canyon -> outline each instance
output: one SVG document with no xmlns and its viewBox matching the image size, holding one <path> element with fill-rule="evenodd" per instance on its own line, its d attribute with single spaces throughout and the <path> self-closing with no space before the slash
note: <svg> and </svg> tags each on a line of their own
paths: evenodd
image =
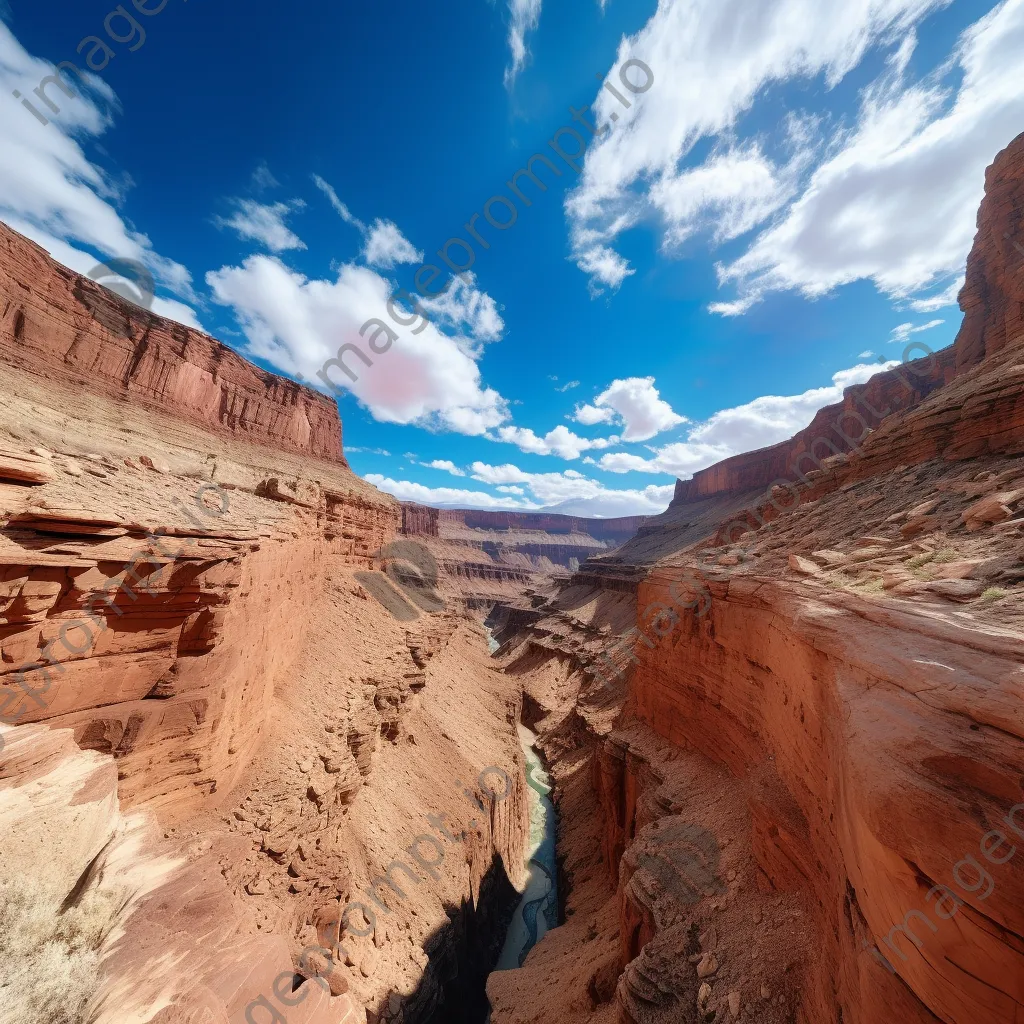
<svg viewBox="0 0 1024 1024">
<path fill-rule="evenodd" d="M 256 368 L 212 338 L 143 311 L 55 263 L 40 248 L 0 224 L 0 740 L 0 808 L 5 967 L 0 1020 L 217 1024 L 497 1023 L 664 1024 L 684 1022 L 1021 1024 L 1024 1014 L 1024 261 L 1010 241 L 1024 229 L 1024 135 L 991 165 L 960 302 L 965 318 L 954 345 L 857 384 L 786 443 L 729 459 L 680 482 L 664 515 L 618 520 L 428 508 L 396 501 L 351 473 L 335 404 L 315 391 Z M 558 921 L 515 970 L 494 970 L 528 873 L 531 803 L 520 726 L 535 732 L 557 812 Z M 398 618 L 376 595 L 400 592 L 408 613 Z M 428 587 L 407 566 L 435 565 Z"/>
</svg>

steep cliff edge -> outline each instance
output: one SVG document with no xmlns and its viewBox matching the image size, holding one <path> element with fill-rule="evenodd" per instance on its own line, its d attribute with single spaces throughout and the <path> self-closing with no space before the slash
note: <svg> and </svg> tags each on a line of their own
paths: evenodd
<svg viewBox="0 0 1024 1024">
<path fill-rule="evenodd" d="M 678 486 L 673 506 L 612 555 L 593 558 L 548 600 L 514 602 L 504 613 L 502 663 L 522 684 L 558 786 L 563 866 L 571 886 L 565 923 L 532 952 L 522 971 L 491 975 L 493 1024 L 732 1021 L 880 1024 L 885 1021 L 1017 1024 L 1024 1016 L 1024 538 L 1024 353 L 1020 328 L 1021 261 L 1002 233 L 1019 238 L 1024 218 L 1024 135 L 991 168 L 962 302 L 966 320 L 954 347 L 853 389 L 790 442 L 730 460 Z"/>
<path fill-rule="evenodd" d="M 1002 351 L 1024 347 L 1024 235 L 1024 214 L 1020 183 L 1024 173 L 1024 142 L 1019 135 L 996 159 L 986 172 L 986 198 L 979 211 L 975 244 L 968 260 L 965 283 L 958 298 L 965 319 L 956 339 L 957 371 L 961 373 Z"/>
<path fill-rule="evenodd" d="M 28 897 L 8 903 L 5 923 L 18 940 L 8 952 L 39 968 L 18 984 L 22 1020 L 52 1023 L 56 997 L 69 1020 L 257 1024 L 278 1018 L 301 1024 L 428 1021 L 436 1012 L 477 1024 L 484 980 L 500 948 L 502 916 L 515 904 L 527 827 L 525 789 L 518 738 L 520 689 L 488 665 L 483 630 L 454 612 L 456 590 L 442 581 L 445 608 L 401 622 L 373 597 L 372 581 L 382 579 L 379 552 L 400 534 L 399 504 L 351 474 L 341 454 L 341 427 L 333 402 L 252 368 L 217 343 L 102 294 L 106 314 L 97 321 L 82 297 L 93 286 L 41 256 L 31 245 L 0 228 L 0 360 L 0 716 L 0 796 L 6 891 Z M 47 936 L 37 934 L 33 916 L 41 905 L 72 914 L 56 936 L 77 959 L 74 977 L 47 979 Z M 52 880 L 38 870 L 42 851 L 70 828 L 78 833 L 53 859 Z M 351 935 L 339 926 L 349 904 L 369 914 Z M 499 801 L 487 792 L 502 772 L 509 782 Z"/>
<path fill-rule="evenodd" d="M 480 1024 L 491 1000 L 493 1024 L 883 1023 L 1020 1024 L 1024 1016 L 1024 367 L 1014 246 L 1024 215 L 1023 137 L 992 166 L 963 298 L 966 319 L 955 346 L 854 388 L 790 442 L 724 462 L 680 486 L 667 513 L 641 524 L 403 508 L 348 472 L 335 408 L 314 393 L 260 372 L 211 340 L 139 311 L 56 265 L 9 231 L 0 234 L 0 716 L 0 810 L 5 951 L 30 969 L 10 983 L 19 1019 L 176 1024 L 423 1024 L 434 1019 Z M 528 804 L 516 724 L 534 726 L 557 786 L 564 923 L 535 947 L 521 970 L 488 975 L 522 874 Z M 400 538 L 424 544 L 442 567 L 436 595 L 397 616 L 385 606 L 381 551 Z M 498 658 L 486 658 L 484 632 L 469 615 L 492 606 Z M 56 983 L 45 972 L 54 949 L 70 963 Z"/>
<path fill-rule="evenodd" d="M 334 401 L 311 389 L 259 369 L 216 340 L 200 332 L 148 312 L 53 261 L 43 249 L 0 222 L 0 360 L 94 395 L 165 413 L 215 434 L 243 438 L 281 450 L 343 464 L 341 425 Z"/>
</svg>

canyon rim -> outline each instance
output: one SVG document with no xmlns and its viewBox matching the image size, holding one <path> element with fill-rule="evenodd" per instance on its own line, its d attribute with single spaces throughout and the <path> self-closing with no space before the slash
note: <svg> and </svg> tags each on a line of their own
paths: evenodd
<svg viewBox="0 0 1024 1024">
<path fill-rule="evenodd" d="M 212 267 L 202 282 L 155 249 L 118 206 L 131 186 L 84 147 L 121 115 L 130 44 L 45 120 L 19 103 L 50 66 L 19 48 L 0 0 L 0 71 L 17 117 L 0 158 L 0 1024 L 1024 1024 L 1024 136 L 1006 128 L 1024 107 L 1024 85 L 984 125 L 1001 133 L 974 182 L 941 205 L 924 174 L 874 223 L 864 203 L 842 208 L 828 177 L 882 122 L 888 146 L 909 103 L 954 122 L 989 65 L 975 58 L 1003 20 L 1024 17 L 1024 0 L 1006 0 L 956 35 L 956 4 L 866 3 L 865 53 L 885 54 L 883 77 L 851 89 L 811 6 L 786 23 L 790 49 L 748 62 L 760 85 L 730 109 L 698 167 L 657 166 L 657 146 L 682 148 L 681 102 L 712 103 L 696 55 L 775 38 L 770 17 L 667 0 L 638 29 L 621 3 L 593 5 L 563 79 L 551 73 L 540 27 L 566 27 L 543 1 L 459 6 L 455 16 L 511 63 L 459 102 L 510 105 L 486 173 L 527 154 L 536 113 L 597 52 L 607 67 L 649 67 L 657 86 L 620 97 L 604 72 L 593 107 L 569 107 L 581 129 L 578 177 L 515 215 L 523 223 L 443 291 L 422 292 L 422 327 L 391 339 L 388 355 L 330 394 L 306 383 L 424 258 L 392 220 L 353 212 L 393 170 L 330 156 L 347 198 L 317 172 L 261 162 L 204 222 Z M 891 219 L 920 232 L 910 193 L 919 189 L 940 221 L 970 215 L 955 307 L 927 291 L 948 271 L 910 248 L 880 270 L 844 279 L 847 236 L 879 238 Z M 801 60 L 835 93 L 856 92 L 857 128 L 820 136 L 825 115 L 787 107 L 784 148 L 732 130 L 774 77 Z M 489 259 L 549 315 L 581 316 L 583 342 L 566 360 L 548 335 L 515 356 L 486 356 L 517 314 L 484 290 Z M 818 367 L 793 366 L 790 391 L 751 380 L 787 353 L 776 322 L 790 320 L 795 352 L 820 329 L 828 345 L 863 303 L 858 363 L 816 388 Z M 158 68 L 196 6 L 135 3 L 88 24 L 153 29 L 141 59 Z M 671 354 L 673 324 L 646 347 L 623 326 L 647 302 L 721 325 L 701 353 Z M 934 10 L 966 71 L 955 87 L 909 82 L 924 14 Z M 707 274 L 736 298 L 709 304 L 695 266 L 672 278 L 661 259 L 689 259 L 708 209 L 724 255 Z M 340 263 L 316 245 L 301 176 L 360 252 Z M 592 344 L 595 367 L 613 348 L 624 375 L 587 376 L 595 318 L 606 314 L 613 345 Z M 693 365 L 720 375 L 693 383 L 685 415 L 666 368 Z M 656 220 L 664 243 L 647 263 L 621 236 Z M 387 122 L 412 93 L 386 82 L 365 120 Z M 62 207 L 19 203 L 58 165 Z M 430 54 L 454 22 L 431 36 L 424 20 L 395 35 Z M 708 34 L 685 59 L 668 45 L 684 25 Z M 499 393 L 484 377 L 515 361 L 520 389 Z M 737 339 L 764 336 L 765 358 L 744 369 Z M 100 285 L 137 269 L 139 303 Z M 816 236 L 800 211 L 833 205 L 835 218 Z M 855 4 L 831 26 L 861 47 Z M 908 322 L 883 328 L 872 289 Z M 423 173 L 419 208 L 441 196 L 440 178 Z M 517 408 L 540 393 L 548 432 Z M 764 233 L 739 257 L 726 248 L 754 226 Z M 450 124 L 438 113 L 429 129 L 454 152 Z M 645 474 L 645 485 L 610 487 L 609 475 Z M 705 386 L 736 404 L 698 405 Z M 197 41 L 196 82 L 212 72 Z M 634 285 L 632 313 L 609 312 Z M 302 69 L 321 66 L 305 36 Z M 233 235 L 262 248 L 236 255 Z"/>
<path fill-rule="evenodd" d="M 4 736 L 0 765 L 8 997 L 26 1020 L 259 1021 L 467 1020 L 526 1021 L 1017 1021 L 1024 1010 L 1024 749 L 1021 719 L 1024 495 L 1024 280 L 1003 270 L 1024 209 L 1024 136 L 992 164 L 961 301 L 965 318 L 954 346 L 935 354 L 927 376 L 880 371 L 788 442 L 725 461 L 681 484 L 666 514 L 625 521 L 435 509 L 394 501 L 349 471 L 332 402 L 255 368 L 209 338 L 145 312 L 61 267 L 11 229 L 2 229 L 2 529 Z M 515 970 L 492 972 L 524 874 L 528 790 L 517 724 L 536 730 L 558 808 L 559 923 Z M 443 608 L 400 623 L 358 583 L 356 573 L 382 571 L 381 549 L 404 537 L 434 554 Z M 842 410 L 887 409 L 855 447 L 825 458 L 783 503 L 765 492 Z M 191 516 L 198 481 L 225 491 L 227 511 L 217 519 Z M 105 621 L 69 648 L 54 645 L 89 609 Z M 489 765 L 509 773 L 508 797 L 497 802 L 477 777 Z M 610 650 L 623 668 L 614 686 L 600 685 L 594 665 Z M 683 599 L 698 579 L 711 597 L 706 607 Z M 110 304 L 102 323 L 88 314 L 85 297 Z M 652 606 L 676 628 L 652 632 Z M 27 663 L 35 689 L 13 677 Z"/>
</svg>

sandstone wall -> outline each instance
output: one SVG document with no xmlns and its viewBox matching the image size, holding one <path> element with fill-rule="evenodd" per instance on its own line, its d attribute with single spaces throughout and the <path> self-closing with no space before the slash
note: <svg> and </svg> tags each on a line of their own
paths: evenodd
<svg viewBox="0 0 1024 1024">
<path fill-rule="evenodd" d="M 517 738 L 518 690 L 487 665 L 484 632 L 465 623 L 456 604 L 400 622 L 363 585 L 382 568 L 378 552 L 399 534 L 399 504 L 352 475 L 341 458 L 336 410 L 325 406 L 326 444 L 271 409 L 276 391 L 263 389 L 242 420 L 208 419 L 177 386 L 192 377 L 197 339 L 164 378 L 169 387 L 142 393 L 134 370 L 123 389 L 96 378 L 57 365 L 57 347 L 47 351 L 75 276 L 42 260 L 28 297 L 2 321 L 4 337 L 21 344 L 39 326 L 38 344 L 23 344 L 0 378 L 0 713 L 19 724 L 0 731 L 0 818 L 16 804 L 38 827 L 11 826 L 15 845 L 73 824 L 82 833 L 56 868 L 72 902 L 89 890 L 81 862 L 104 850 L 90 870 L 137 887 L 104 953 L 90 1011 L 98 1022 L 134 1019 L 171 1024 L 242 1024 L 255 999 L 257 1020 L 286 1005 L 289 1022 L 328 1024 L 423 1020 L 479 998 L 522 868 L 527 829 L 525 787 Z M 325 922 L 404 855 L 411 838 L 424 835 L 437 814 L 455 830 L 451 838 L 432 832 L 447 854 L 444 871 L 421 869 L 407 907 L 390 905 L 371 934 L 317 950 Z M 512 781 L 507 799 L 484 816 L 464 796 L 487 765 L 500 765 Z M 103 341 L 140 367 L 165 344 L 133 349 L 109 327 L 119 307 L 115 301 Z M 239 362 L 241 369 L 210 377 L 221 391 L 255 386 L 260 372 Z M 306 982 L 301 1007 L 283 1004 L 296 972 L 329 976 L 329 986 Z M 528 572 L 479 560 L 500 586 L 518 585 Z M 43 295 L 57 310 L 54 323 L 43 322 Z M 472 574 L 459 552 L 451 568 Z M 315 421 L 318 397 L 301 416 Z M 44 772 L 58 781 L 34 786 Z"/>
<path fill-rule="evenodd" d="M 650 652 L 637 648 L 641 663 L 631 681 L 637 712 L 661 737 L 725 765 L 737 779 L 753 779 L 748 804 L 759 879 L 770 890 L 809 892 L 822 959 L 807 976 L 802 1015 L 809 1021 L 833 1020 L 836 1006 L 843 1007 L 843 1020 L 880 1022 L 900 1007 L 899 1019 L 1014 1022 L 1024 1007 L 1024 954 L 1018 937 L 1024 933 L 1024 863 L 1010 863 L 997 872 L 992 893 L 969 892 L 954 882 L 955 865 L 966 855 L 978 859 L 981 839 L 994 828 L 1017 838 L 1003 820 L 1023 799 L 1024 721 L 1012 707 L 1017 641 L 934 620 L 913 611 L 828 602 L 797 587 L 736 579 L 717 587 L 707 619 L 687 621 L 673 641 Z M 965 905 L 952 921 L 940 919 L 933 886 L 947 886 Z M 641 588 L 640 601 L 665 600 L 672 574 L 661 572 Z M 910 911 L 930 917 L 910 919 L 921 945 L 893 930 Z M 877 942 L 898 973 L 891 973 L 866 951 Z M 941 665 L 953 684 L 937 690 L 934 665 Z M 977 877 L 965 863 L 959 870 L 970 886 Z M 899 953 L 883 941 L 891 934 Z"/>
<path fill-rule="evenodd" d="M 191 524 L 181 510 L 194 505 L 197 482 L 162 478 L 153 471 L 105 466 L 106 487 L 69 489 L 77 504 L 109 502 L 120 489 L 127 504 L 133 489 L 161 480 L 164 501 L 173 493 L 178 505 L 166 507 L 164 519 L 150 506 L 145 523 L 124 522 L 106 531 L 121 537 L 97 538 L 96 514 L 82 509 L 58 512 L 38 505 L 68 505 L 59 482 L 32 490 L 7 487 L 7 525 L 0 531 L 6 610 L 0 622 L 0 693 L 7 714 L 19 722 L 45 721 L 72 728 L 82 746 L 114 755 L 120 763 L 122 800 L 156 808 L 171 804 L 184 814 L 202 800 L 230 790 L 249 763 L 266 727 L 265 716 L 252 711 L 267 707 L 275 688 L 291 669 L 309 620 L 296 612 L 316 599 L 325 585 L 324 562 L 371 566 L 373 553 L 397 531 L 396 509 L 355 501 L 346 509 L 345 540 L 322 498 L 319 512 L 265 499 L 237 490 L 221 492 L 230 506 L 226 518 Z M 18 688 L 23 679 L 36 695 Z M 30 501 L 32 513 L 20 511 Z"/>
<path fill-rule="evenodd" d="M 519 978 L 495 974 L 490 981 L 495 1024 L 561 1024 L 599 1020 L 649 1024 L 748 1019 L 764 1024 L 880 1024 L 885 1021 L 1017 1024 L 1024 1016 L 1024 720 L 1019 699 L 1024 628 L 1024 371 L 1019 344 L 1019 295 L 1008 277 L 1010 250 L 993 243 L 1020 221 L 1024 140 L 1018 138 L 991 168 L 963 300 L 967 318 L 956 343 L 915 376 L 909 367 L 874 377 L 784 445 L 728 460 L 678 485 L 674 505 L 616 551 L 596 558 L 556 590 L 512 603 L 497 616 L 507 670 L 525 682 L 554 776 L 562 819 L 559 847 L 571 883 L 569 919 L 527 959 Z M 819 467 L 798 458 L 817 436 L 828 436 L 840 450 Z M 585 835 L 569 815 L 595 816 L 600 824 Z M 566 979 L 556 995 L 534 996 L 554 976 Z"/>
<path fill-rule="evenodd" d="M 163 412 L 215 434 L 242 438 L 344 465 L 340 422 L 335 401 L 311 389 L 262 370 L 211 337 L 147 312 L 55 262 L 38 246 L 0 222 L 0 360 L 95 394 Z"/>
<path fill-rule="evenodd" d="M 1024 346 L 1024 246 L 1024 135 L 1020 135 L 1001 152 L 986 172 L 986 198 L 978 213 L 978 232 L 967 265 L 965 284 L 959 295 L 960 306 L 964 313 L 964 321 L 956 339 L 956 370 L 961 373 L 1002 351 Z"/>
</svg>

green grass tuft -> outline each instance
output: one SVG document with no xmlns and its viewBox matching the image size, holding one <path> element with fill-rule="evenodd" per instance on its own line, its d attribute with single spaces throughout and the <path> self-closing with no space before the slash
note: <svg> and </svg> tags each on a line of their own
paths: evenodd
<svg viewBox="0 0 1024 1024">
<path fill-rule="evenodd" d="M 856 588 L 859 592 L 869 594 L 879 594 L 884 592 L 883 578 L 874 578 L 862 584 L 858 584 Z"/>
</svg>

